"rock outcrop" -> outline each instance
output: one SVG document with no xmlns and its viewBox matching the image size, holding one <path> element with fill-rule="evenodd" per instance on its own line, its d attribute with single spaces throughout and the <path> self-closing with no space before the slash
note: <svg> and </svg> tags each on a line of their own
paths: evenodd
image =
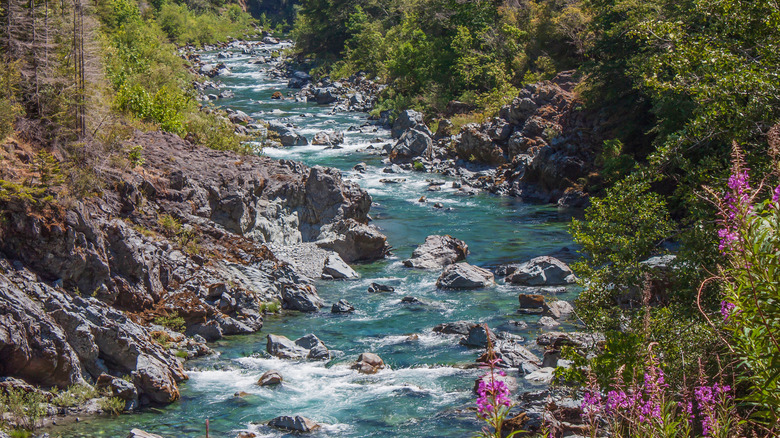
<svg viewBox="0 0 780 438">
<path fill-rule="evenodd" d="M 377 355 L 373 353 L 361 353 L 358 358 L 355 364 L 353 364 L 351 368 L 354 369 L 363 374 L 374 374 L 385 367 L 384 361 Z"/>
<path fill-rule="evenodd" d="M 175 350 L 164 349 L 153 337 L 163 336 L 189 357 L 209 353 L 209 348 L 177 332 L 149 326 L 154 321 L 177 321 L 176 329 L 196 339 L 215 340 L 227 335 L 256 332 L 263 326 L 262 303 L 279 301 L 286 310 L 315 311 L 323 306 L 312 280 L 290 264 L 276 258 L 269 246 L 310 244 L 334 247 L 326 269 L 332 277 L 354 274 L 338 257 L 352 261 L 384 257 L 389 249 L 384 236 L 367 221 L 372 198 L 355 184 L 344 182 L 337 170 L 202 148 L 167 133 L 136 133 L 130 144 L 141 147 L 145 163 L 143 168 L 99 168 L 104 187 L 98 195 L 62 205 L 50 202 L 35 203 L 13 195 L 0 199 L 0 362 L 0 375 L 19 377 L 36 384 L 62 387 L 104 375 L 130 375 L 141 403 L 167 403 L 179 398 L 177 383 L 186 378 Z M 312 346 L 313 356 L 322 357 L 320 348 Z"/>
</svg>

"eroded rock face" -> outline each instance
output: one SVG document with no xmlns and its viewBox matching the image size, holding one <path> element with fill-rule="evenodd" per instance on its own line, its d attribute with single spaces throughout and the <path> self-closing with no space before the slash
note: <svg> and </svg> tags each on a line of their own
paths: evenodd
<svg viewBox="0 0 780 438">
<path fill-rule="evenodd" d="M 447 266 L 437 281 L 437 287 L 448 289 L 477 289 L 486 287 L 494 283 L 494 277 L 493 273 L 485 269 L 464 263 L 458 263 Z"/>
<path fill-rule="evenodd" d="M 65 387 L 76 383 L 82 379 L 81 365 L 76 354 L 68 343 L 66 334 L 56 322 L 44 309 L 41 303 L 35 301 L 21 290 L 3 274 L 3 267 L 0 266 L 0 356 L 4 359 L 0 360 L 0 375 L 21 377 L 30 382 L 48 386 Z"/>
<path fill-rule="evenodd" d="M 83 371 L 95 379 L 106 373 L 130 374 L 138 394 L 147 401 L 158 403 L 168 403 L 179 398 L 177 383 L 187 378 L 178 360 L 153 340 L 147 329 L 131 321 L 122 313 L 93 298 L 73 297 L 36 280 L 35 275 L 27 271 L 16 272 L 5 259 L 0 259 L 0 294 L 4 294 L 1 305 L 8 305 L 8 315 L 17 315 L 29 321 L 38 321 L 39 331 L 28 333 L 14 331 L 14 348 L 7 344 L 0 348 L 8 351 L 11 361 L 3 361 L 3 374 L 18 376 L 39 384 L 64 386 L 81 381 Z M 28 361 L 24 369 L 11 368 L 22 361 Z"/>
<path fill-rule="evenodd" d="M 468 252 L 468 247 L 465 242 L 448 235 L 443 236 L 435 235 L 427 237 L 424 243 L 415 249 L 411 258 L 403 262 L 404 266 L 420 269 L 439 269 L 446 266 L 465 259 Z"/>
<path fill-rule="evenodd" d="M 356 185 L 342 181 L 339 171 L 320 167 L 310 168 L 295 162 L 234 154 L 197 147 L 173 135 L 158 133 L 137 133 L 131 144 L 143 147 L 144 169 L 100 169 L 106 184 L 101 195 L 65 208 L 52 204 L 32 206 L 18 199 L 0 199 L 0 310 L 0 374 L 17 376 L 42 385 L 68 386 L 86 377 L 98 378 L 102 374 L 131 375 L 141 402 L 167 403 L 178 398 L 177 383 L 186 377 L 178 360 L 153 341 L 145 325 L 158 316 L 180 316 L 189 335 L 215 340 L 227 335 L 257 332 L 263 325 L 260 303 L 277 300 L 290 310 L 315 311 L 323 305 L 310 279 L 276 257 L 264 243 L 292 244 L 324 242 L 352 260 L 383 257 L 388 249 L 385 237 L 367 221 L 372 198 Z M 183 342 L 194 355 L 209 352 L 202 344 Z M 127 319 L 124 312 L 133 312 L 134 320 Z"/>
<path fill-rule="evenodd" d="M 469 161 L 475 160 L 489 164 L 499 165 L 506 162 L 502 148 L 496 144 L 488 133 L 481 130 L 480 124 L 469 124 L 463 127 L 460 140 L 456 145 L 456 150 L 460 158 Z"/>
</svg>

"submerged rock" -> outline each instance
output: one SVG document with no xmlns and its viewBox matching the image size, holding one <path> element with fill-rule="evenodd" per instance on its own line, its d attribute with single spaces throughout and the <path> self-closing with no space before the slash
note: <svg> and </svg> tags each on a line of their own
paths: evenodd
<svg viewBox="0 0 780 438">
<path fill-rule="evenodd" d="M 494 276 L 492 272 L 463 262 L 454 264 L 447 266 L 437 281 L 437 287 L 448 289 L 476 289 L 486 287 L 494 283 Z"/>
<path fill-rule="evenodd" d="M 468 251 L 468 247 L 465 242 L 448 235 L 432 235 L 427 237 L 424 243 L 416 248 L 413 253 L 411 258 L 403 262 L 404 266 L 420 269 L 439 269 L 459 261 L 465 260 Z"/>
<path fill-rule="evenodd" d="M 307 433 L 321 428 L 321 426 L 312 420 L 302 416 L 297 416 L 293 417 L 289 416 L 279 416 L 268 422 L 268 426 L 279 429 L 297 432 Z"/>
<path fill-rule="evenodd" d="M 333 313 L 350 313 L 355 311 L 355 308 L 347 301 L 342 299 L 337 302 L 333 304 L 331 311 Z"/>
<path fill-rule="evenodd" d="M 391 286 L 377 283 L 373 283 L 369 286 L 368 291 L 370 293 L 390 292 L 394 292 L 395 288 Z"/>
<path fill-rule="evenodd" d="M 162 436 L 146 432 L 142 430 L 138 429 L 132 429 L 126 438 L 163 438 Z"/>
</svg>

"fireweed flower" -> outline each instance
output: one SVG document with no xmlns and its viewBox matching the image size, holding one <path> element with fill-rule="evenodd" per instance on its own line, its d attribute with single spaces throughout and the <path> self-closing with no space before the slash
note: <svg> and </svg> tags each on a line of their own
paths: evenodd
<svg viewBox="0 0 780 438">
<path fill-rule="evenodd" d="M 490 381 L 483 378 L 479 383 L 478 387 L 477 410 L 480 415 L 490 414 L 496 411 L 502 406 L 511 407 L 511 402 L 509 398 L 510 392 L 505 382 L 500 380 L 496 380 Z"/>
<path fill-rule="evenodd" d="M 721 303 L 721 307 L 720 311 L 723 318 L 724 322 L 727 321 L 736 307 L 737 306 L 733 303 L 726 301 L 722 301 Z"/>
<path fill-rule="evenodd" d="M 724 254 L 728 253 L 739 239 L 738 229 L 742 220 L 745 216 L 753 211 L 753 207 L 750 203 L 751 197 L 751 188 L 749 182 L 749 175 L 747 170 L 735 169 L 734 173 L 729 177 L 728 186 L 730 191 L 723 196 L 722 212 L 723 216 L 722 224 L 723 228 L 718 231 L 718 236 L 720 240 L 719 246 L 719 250 Z M 777 191 L 778 197 L 780 200 L 780 191 Z"/>
<path fill-rule="evenodd" d="M 699 410 L 702 416 L 702 430 L 703 436 L 710 436 L 719 423 L 716 415 L 717 407 L 720 402 L 720 396 L 731 391 L 731 387 L 727 385 L 720 385 L 716 382 L 712 387 L 704 385 L 695 388 L 694 393 L 695 398 L 699 407 Z"/>
<path fill-rule="evenodd" d="M 779 185 L 773 190 L 772 202 L 776 204 L 780 201 L 780 185 Z"/>
</svg>

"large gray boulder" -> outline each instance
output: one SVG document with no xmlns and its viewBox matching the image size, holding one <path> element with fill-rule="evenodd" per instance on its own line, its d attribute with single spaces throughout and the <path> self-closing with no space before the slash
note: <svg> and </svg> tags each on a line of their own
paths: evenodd
<svg viewBox="0 0 780 438">
<path fill-rule="evenodd" d="M 301 284 L 288 284 L 283 289 L 281 293 L 282 303 L 283 308 L 291 310 L 296 310 L 304 312 L 315 312 L 324 306 L 324 302 L 318 295 L 313 285 Z"/>
<path fill-rule="evenodd" d="M 431 159 L 433 152 L 433 140 L 429 134 L 417 129 L 409 129 L 404 132 L 389 152 L 389 157 L 392 162 L 408 162 L 418 158 Z"/>
<path fill-rule="evenodd" d="M 268 426 L 278 429 L 302 433 L 307 433 L 321 428 L 321 426 L 312 420 L 302 416 L 297 416 L 293 417 L 289 416 L 281 416 L 275 418 L 268 422 Z"/>
<path fill-rule="evenodd" d="M 447 266 L 437 281 L 437 287 L 447 289 L 476 289 L 486 287 L 494 283 L 494 277 L 493 273 L 485 269 L 463 262 Z"/>
<path fill-rule="evenodd" d="M 542 256 L 533 259 L 521 265 L 510 275 L 506 279 L 508 283 L 530 286 L 546 286 L 563 285 L 575 283 L 577 279 L 572 270 L 563 262 L 555 258 L 546 256 Z"/>
<path fill-rule="evenodd" d="M 326 257 L 322 270 L 322 279 L 334 279 L 339 280 L 343 279 L 350 280 L 359 278 L 359 276 L 344 260 L 337 254 L 332 253 Z"/>
<path fill-rule="evenodd" d="M 471 326 L 468 332 L 467 336 L 461 339 L 460 343 L 465 346 L 483 348 L 487 347 L 488 341 L 488 335 L 483 324 Z M 496 337 L 491 331 L 490 336 L 491 343 L 495 345 Z"/>
<path fill-rule="evenodd" d="M 320 131 L 314 135 L 312 142 L 313 145 L 320 145 L 333 146 L 341 144 L 344 142 L 344 135 L 343 131 Z"/>
<path fill-rule="evenodd" d="M 445 334 L 449 334 L 468 335 L 469 331 L 478 324 L 466 321 L 458 321 L 450 323 L 443 323 L 436 326 L 433 329 L 434 332 Z"/>
<path fill-rule="evenodd" d="M 309 143 L 308 139 L 299 133 L 293 128 L 278 122 L 270 122 L 268 125 L 268 130 L 274 132 L 279 136 L 281 144 L 284 146 L 297 146 L 308 145 Z"/>
<path fill-rule="evenodd" d="M 313 93 L 317 103 L 322 105 L 326 104 L 330 104 L 338 101 L 338 92 L 333 88 L 314 88 Z"/>
<path fill-rule="evenodd" d="M 347 263 L 358 261 L 370 261 L 384 258 L 390 249 L 386 237 L 374 226 L 359 222 L 353 219 L 347 219 L 327 227 L 323 233 L 323 238 L 316 243 L 319 247 L 335 251 Z"/>
<path fill-rule="evenodd" d="M 401 137 L 407 130 L 414 129 L 424 132 L 430 137 L 432 135 L 430 131 L 424 123 L 423 119 L 423 115 L 419 112 L 412 110 L 403 110 L 397 117 L 393 124 L 391 132 L 392 137 L 397 139 Z"/>
<path fill-rule="evenodd" d="M 448 235 L 432 235 L 427 237 L 424 243 L 416 248 L 413 253 L 411 258 L 403 262 L 404 266 L 420 269 L 427 269 L 432 270 L 441 268 L 465 259 L 468 252 L 468 247 L 465 242 Z"/>
<path fill-rule="evenodd" d="M 299 359 L 326 360 L 330 358 L 330 353 L 325 344 L 314 335 L 309 334 L 293 341 L 286 337 L 278 335 L 270 334 L 267 337 L 266 351 L 273 356 L 285 359 Z"/>
</svg>

